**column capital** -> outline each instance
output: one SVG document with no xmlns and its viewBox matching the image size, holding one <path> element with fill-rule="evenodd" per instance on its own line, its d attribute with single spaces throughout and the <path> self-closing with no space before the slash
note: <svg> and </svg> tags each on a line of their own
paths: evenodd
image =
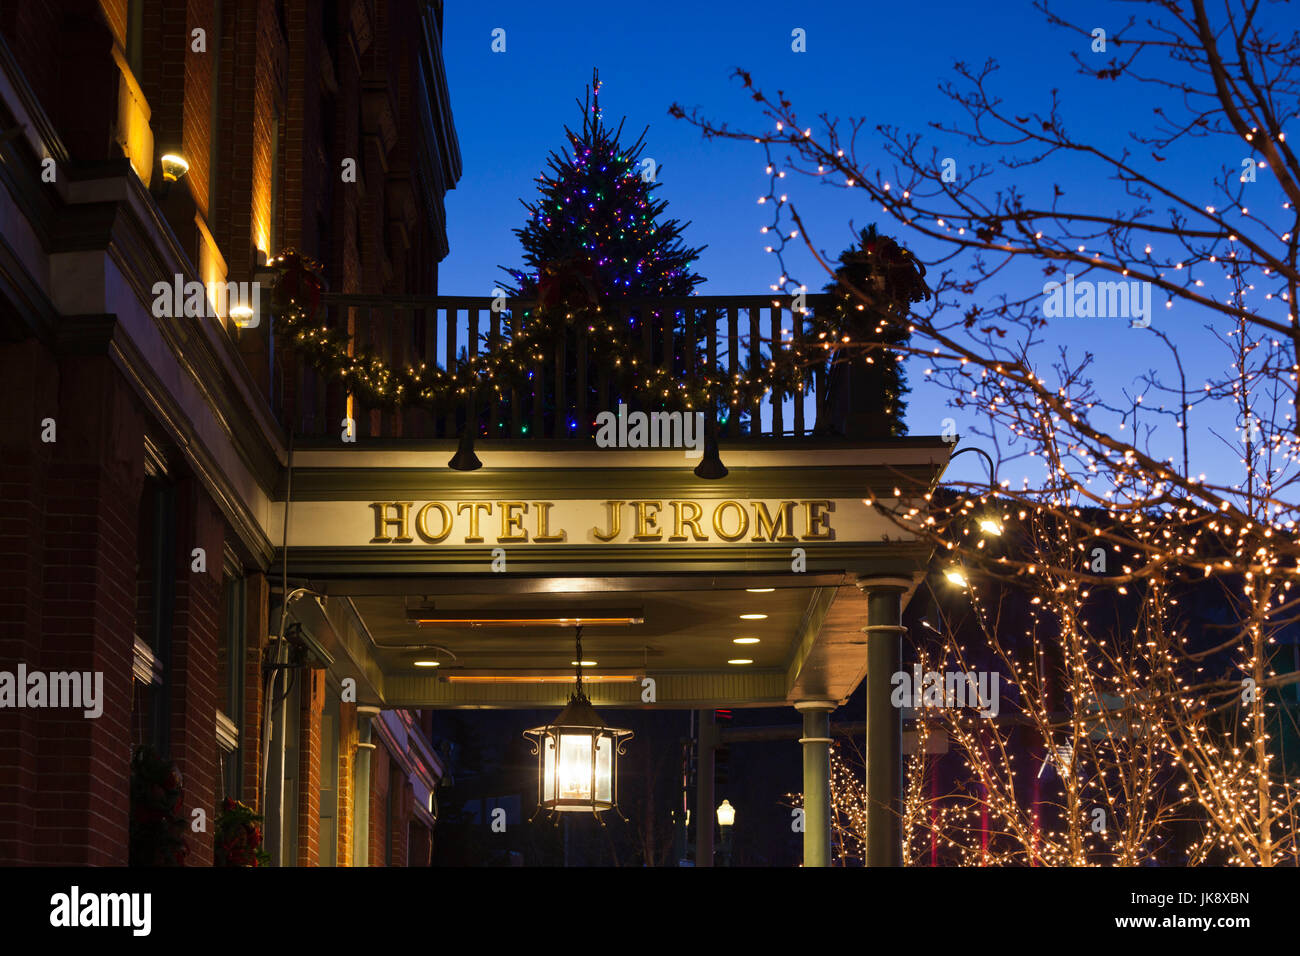
<svg viewBox="0 0 1300 956">
<path fill-rule="evenodd" d="M 855 582 L 856 587 L 863 592 L 878 590 L 894 590 L 905 591 L 911 589 L 915 583 L 912 578 L 896 575 L 859 575 Z"/>
<path fill-rule="evenodd" d="M 794 702 L 795 709 L 802 712 L 821 710 L 832 711 L 838 708 L 839 704 L 837 701 L 825 700 L 806 700 Z"/>
</svg>

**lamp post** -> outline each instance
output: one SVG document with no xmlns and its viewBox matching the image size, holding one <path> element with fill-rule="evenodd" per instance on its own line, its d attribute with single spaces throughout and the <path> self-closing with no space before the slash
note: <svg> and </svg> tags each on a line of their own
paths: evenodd
<svg viewBox="0 0 1300 956">
<path fill-rule="evenodd" d="M 717 818 L 721 833 L 721 845 L 722 865 L 728 868 L 731 864 L 732 830 L 735 819 L 735 810 L 725 798 L 716 810 Z"/>
<path fill-rule="evenodd" d="M 948 465 L 963 453 L 975 453 L 983 458 L 989 469 L 990 492 L 995 495 L 999 488 L 996 477 L 996 466 L 989 454 L 982 449 L 974 446 L 969 446 L 955 452 L 948 460 Z M 1000 536 L 1004 531 L 1001 519 L 992 511 L 986 511 L 977 517 L 977 524 L 984 533 L 995 536 Z"/>
<path fill-rule="evenodd" d="M 609 727 L 598 716 L 583 690 L 581 631 L 581 625 L 576 630 L 576 676 L 575 689 L 563 711 L 549 724 L 523 731 L 533 741 L 533 755 L 539 755 L 539 782 L 538 813 L 544 810 L 554 815 L 563 812 L 591 812 L 603 827 L 600 813 L 611 809 L 623 816 L 617 806 L 617 757 L 623 754 L 627 739 L 632 736 L 632 730 Z"/>
</svg>

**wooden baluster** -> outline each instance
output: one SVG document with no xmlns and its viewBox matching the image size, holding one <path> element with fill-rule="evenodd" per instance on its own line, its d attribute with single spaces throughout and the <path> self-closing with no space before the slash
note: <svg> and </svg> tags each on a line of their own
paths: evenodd
<svg viewBox="0 0 1300 956">
<path fill-rule="evenodd" d="M 424 324 L 424 342 L 418 358 L 426 367 L 426 371 L 437 366 L 437 343 L 438 339 L 437 324 L 437 311 L 435 305 L 425 305 L 422 312 L 422 320 Z M 424 419 L 429 433 L 426 437 L 437 437 L 438 425 L 433 407 L 426 405 Z"/>
<path fill-rule="evenodd" d="M 770 311 L 771 344 L 770 351 L 770 356 L 772 363 L 778 360 L 782 342 L 781 327 L 782 308 L 778 305 L 773 305 Z M 784 395 L 780 393 L 778 389 L 773 389 L 770 398 L 772 409 L 772 435 L 780 438 L 784 433 L 784 420 L 783 411 Z"/>
<path fill-rule="evenodd" d="M 380 310 L 381 321 L 385 342 L 381 355 L 387 359 L 388 365 L 395 378 L 399 376 L 406 360 L 403 339 L 400 328 L 400 314 L 391 304 L 385 303 Z M 380 435 L 385 438 L 398 438 L 403 436 L 402 410 L 397 406 L 385 409 L 381 412 Z"/>
<path fill-rule="evenodd" d="M 675 311 L 672 302 L 667 302 L 667 307 L 661 314 L 661 319 L 663 323 L 662 338 L 663 353 L 662 358 L 662 368 L 666 370 L 671 378 L 676 380 L 674 362 L 674 339 Z M 658 394 L 654 396 L 657 402 L 666 400 L 664 396 Z"/>
<path fill-rule="evenodd" d="M 531 439 L 544 439 L 544 418 L 543 414 L 545 394 L 544 366 L 540 360 L 533 364 L 531 425 L 528 434 Z M 536 305 L 529 317 L 530 323 L 538 321 L 536 313 Z"/>
<path fill-rule="evenodd" d="M 610 394 L 610 366 L 608 362 L 600 362 L 597 367 L 597 384 L 595 402 L 595 409 L 597 413 L 608 410 L 617 412 Z M 620 307 L 614 307 L 614 315 L 612 319 L 606 313 L 597 320 L 602 322 L 609 321 L 613 323 L 616 328 L 626 328 L 625 310 Z M 601 335 L 605 334 L 601 325 Z"/>
<path fill-rule="evenodd" d="M 555 378 L 553 438 L 567 438 L 569 415 L 566 404 L 566 354 L 565 341 L 567 336 L 561 335 L 555 346 L 554 353 L 555 358 L 553 371 Z"/>
<path fill-rule="evenodd" d="M 511 420 L 509 437 L 518 439 L 522 436 L 522 414 L 521 397 L 517 386 L 512 385 L 510 392 L 510 406 Z M 518 332 L 523 328 L 523 308 L 517 300 L 511 307 L 511 313 L 508 327 L 513 341 L 518 338 Z"/>
<path fill-rule="evenodd" d="M 711 306 L 704 309 L 704 313 L 707 317 L 706 348 L 707 373 L 712 376 L 717 360 L 717 327 L 718 317 Z M 703 409 L 708 426 L 712 428 L 716 419 L 717 408 L 715 403 L 711 403 Z"/>
<path fill-rule="evenodd" d="M 632 388 L 637 392 L 638 406 L 648 412 L 652 404 L 651 397 L 640 393 L 641 383 L 645 376 L 649 375 L 654 365 L 652 326 L 655 313 L 647 306 L 643 304 L 638 307 L 641 324 L 641 374 Z M 629 411 L 634 407 L 629 399 Z"/>
<path fill-rule="evenodd" d="M 495 391 L 491 390 L 494 383 L 485 380 L 485 384 L 480 394 L 485 395 L 490 404 L 488 428 L 488 437 L 494 439 L 501 437 L 499 433 L 499 414 L 500 402 Z M 490 323 L 489 351 L 493 352 L 500 346 L 501 312 L 492 309 Z"/>
<path fill-rule="evenodd" d="M 355 338 L 357 354 L 373 347 L 372 309 L 367 305 L 359 303 Z M 358 439 L 371 434 L 370 423 L 370 406 L 363 391 L 355 393 L 353 404 L 354 408 L 353 418 L 355 435 Z"/>
<path fill-rule="evenodd" d="M 794 394 L 794 421 L 793 428 L 795 437 L 804 437 L 805 431 L 805 404 L 806 390 L 803 383 L 804 372 L 802 366 L 798 369 L 799 384 Z M 803 339 L 803 315 L 796 309 L 792 309 L 792 329 L 791 348 L 797 356 L 801 354 Z"/>
<path fill-rule="evenodd" d="M 739 358 L 738 309 L 735 305 L 727 307 L 728 315 L 728 368 L 729 380 L 734 380 L 736 375 L 740 372 Z M 740 437 L 740 405 L 732 404 L 729 394 L 725 399 L 728 403 L 728 414 L 727 433 L 729 437 Z"/>
<path fill-rule="evenodd" d="M 577 392 L 575 406 L 575 416 L 577 424 L 576 436 L 584 439 L 590 436 L 591 432 L 590 414 L 588 408 L 588 361 L 587 357 L 588 333 L 588 321 L 578 323 L 576 348 L 577 374 Z M 597 314 L 592 317 L 591 321 L 601 321 L 601 316 Z"/>
<path fill-rule="evenodd" d="M 751 378 L 761 367 L 761 309 L 757 307 L 749 307 L 749 374 Z M 761 396 L 755 398 L 750 408 L 750 419 L 749 434 L 756 436 L 762 433 L 761 412 L 762 401 Z"/>
<path fill-rule="evenodd" d="M 467 311 L 468 355 L 472 357 L 479 355 L 480 319 L 480 309 L 472 306 L 472 302 L 467 302 Z M 468 423 L 473 435 L 477 438 L 479 427 L 478 414 L 480 407 L 476 397 L 472 394 L 466 394 L 466 407 L 469 418 Z"/>
<path fill-rule="evenodd" d="M 449 373 L 454 371 L 456 367 L 458 309 L 453 301 L 448 304 L 446 312 L 446 324 L 445 357 L 444 367 Z M 455 401 L 449 401 L 444 423 L 447 437 L 458 437 L 459 430 L 457 426 L 456 405 Z"/>
</svg>

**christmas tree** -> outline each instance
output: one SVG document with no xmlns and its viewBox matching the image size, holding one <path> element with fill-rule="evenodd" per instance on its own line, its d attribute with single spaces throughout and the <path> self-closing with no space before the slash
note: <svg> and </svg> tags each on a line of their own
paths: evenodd
<svg viewBox="0 0 1300 956">
<path fill-rule="evenodd" d="M 907 432 L 903 417 L 907 388 L 905 371 L 894 348 L 908 341 L 908 318 L 912 303 L 930 298 L 923 265 L 892 238 L 879 235 L 874 224 L 859 233 L 858 242 L 841 253 L 834 280 L 823 289 L 829 295 L 829 306 L 817 310 L 811 321 L 812 342 L 830 340 L 839 343 L 829 362 L 830 386 L 826 407 L 819 408 L 818 432 L 832 431 L 831 422 L 858 421 L 854 430 L 860 437 L 879 438 L 904 436 Z M 852 400 L 853 409 L 838 407 Z"/>
<path fill-rule="evenodd" d="M 655 161 L 642 158 L 646 130 L 627 148 L 620 143 L 624 122 L 612 129 L 603 123 L 598 72 L 593 71 L 593 81 L 579 105 L 583 119 L 581 132 L 565 127 L 569 148 L 549 154 L 546 172 L 539 176 L 540 199 L 522 203 L 530 215 L 525 226 L 514 231 L 523 246 L 525 269 L 503 268 L 514 280 L 506 289 L 513 296 L 535 302 L 535 307 L 519 317 L 548 355 L 558 346 L 564 353 L 565 395 L 572 397 L 578 388 L 578 359 L 574 322 L 593 320 L 595 310 L 617 299 L 653 299 L 688 296 L 703 278 L 690 270 L 703 248 L 686 248 L 681 237 L 686 224 L 664 217 L 667 203 L 653 194 L 659 186 Z M 683 380 L 699 375 L 703 327 L 688 339 L 682 311 L 650 304 L 631 308 L 621 335 L 625 349 L 640 355 L 639 343 L 649 341 L 648 365 Z M 613 365 L 604 357 L 604 368 L 610 372 L 618 399 L 636 410 L 665 405 L 662 390 L 651 392 L 629 363 Z M 532 382 L 531 402 L 541 401 L 548 434 L 553 432 L 558 410 L 552 381 Z M 587 355 L 587 408 L 592 416 L 614 401 L 595 392 L 600 356 Z M 665 326 L 671 333 L 671 352 L 664 345 Z M 566 433 L 573 433 L 579 424 L 570 418 Z"/>
<path fill-rule="evenodd" d="M 601 121 L 599 73 L 593 72 L 593 83 L 580 107 L 584 116 L 581 133 L 565 127 L 570 149 L 549 155 L 547 172 L 539 176 L 541 199 L 524 205 L 530 215 L 526 225 L 514 231 L 522 243 L 527 270 L 504 268 L 514 280 L 508 291 L 515 296 L 539 300 L 543 306 L 592 304 L 606 297 L 657 297 L 690 295 L 703 278 L 690 270 L 703 248 L 686 248 L 680 238 L 685 225 L 671 219 L 660 221 L 668 203 L 655 197 L 657 171 L 652 160 L 642 160 L 645 132 L 628 148 L 619 143 L 624 123 L 612 130 Z"/>
</svg>

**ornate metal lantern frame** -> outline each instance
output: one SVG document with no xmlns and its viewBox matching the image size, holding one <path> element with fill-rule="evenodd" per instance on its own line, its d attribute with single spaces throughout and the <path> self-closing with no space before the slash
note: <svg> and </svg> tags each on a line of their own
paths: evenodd
<svg viewBox="0 0 1300 956">
<path fill-rule="evenodd" d="M 534 815 L 545 812 L 558 824 L 558 814 L 564 812 L 591 812 L 602 826 L 601 812 L 612 810 L 626 820 L 617 805 L 618 757 L 625 755 L 625 746 L 633 735 L 632 730 L 607 726 L 593 708 L 583 689 L 581 630 L 581 625 L 576 630 L 576 666 L 575 688 L 566 707 L 549 723 L 523 732 L 533 745 L 532 754 L 538 757 L 538 809 Z"/>
</svg>

